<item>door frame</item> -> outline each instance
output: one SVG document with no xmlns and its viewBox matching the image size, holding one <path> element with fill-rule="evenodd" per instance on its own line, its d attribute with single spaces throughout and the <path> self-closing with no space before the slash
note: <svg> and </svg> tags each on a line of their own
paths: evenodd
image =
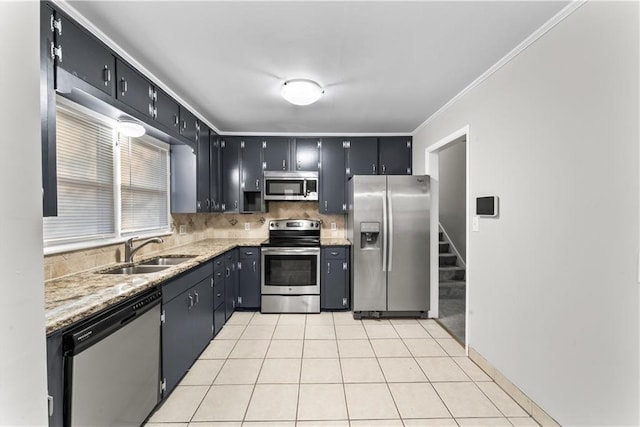
<svg viewBox="0 0 640 427">
<path fill-rule="evenodd" d="M 470 126 L 466 125 L 445 137 L 428 146 L 425 150 L 425 173 L 431 177 L 431 201 L 430 230 L 439 231 L 439 153 L 453 144 L 466 141 L 465 154 L 466 180 L 465 184 L 466 188 L 466 224 L 465 237 L 466 241 L 465 260 L 466 267 L 465 276 L 465 351 L 468 356 L 469 338 L 469 298 L 470 272 L 469 245 L 470 230 L 469 223 L 471 217 L 470 206 Z M 428 314 L 429 318 L 439 318 L 439 286 L 432 286 L 439 283 L 439 257 L 432 256 L 430 260 L 430 281 L 432 285 L 430 291 L 430 298 L 431 302 Z M 430 234 L 430 254 L 439 254 L 439 240 L 437 231 Z"/>
</svg>

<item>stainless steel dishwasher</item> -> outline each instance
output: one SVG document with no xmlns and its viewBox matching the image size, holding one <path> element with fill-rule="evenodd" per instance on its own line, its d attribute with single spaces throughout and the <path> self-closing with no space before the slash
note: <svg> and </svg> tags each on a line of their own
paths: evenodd
<svg viewBox="0 0 640 427">
<path fill-rule="evenodd" d="M 158 403 L 160 394 L 160 313 L 161 291 L 155 289 L 112 309 L 74 328 L 64 337 L 65 381 L 64 414 L 65 426 L 99 427 L 114 426 L 140 426 Z"/>
</svg>

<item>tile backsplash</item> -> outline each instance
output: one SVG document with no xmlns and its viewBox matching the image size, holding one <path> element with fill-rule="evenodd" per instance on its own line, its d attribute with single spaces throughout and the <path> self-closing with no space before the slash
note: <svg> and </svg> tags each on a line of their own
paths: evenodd
<svg viewBox="0 0 640 427">
<path fill-rule="evenodd" d="M 268 212 L 244 214 L 172 214 L 172 235 L 163 236 L 164 243 L 147 245 L 138 252 L 137 256 L 141 258 L 163 251 L 186 244 L 209 238 L 268 238 L 268 221 L 273 219 L 298 218 L 320 219 L 322 222 L 321 237 L 346 237 L 346 215 L 328 215 L 318 214 L 318 202 L 269 202 Z M 45 280 L 50 280 L 66 275 L 118 262 L 123 260 L 124 245 L 122 243 L 94 248 L 50 255 L 44 257 Z M 336 231 L 331 230 L 331 223 L 336 223 Z M 182 226 L 184 234 L 179 234 Z M 245 229 L 247 223 L 249 230 Z"/>
</svg>

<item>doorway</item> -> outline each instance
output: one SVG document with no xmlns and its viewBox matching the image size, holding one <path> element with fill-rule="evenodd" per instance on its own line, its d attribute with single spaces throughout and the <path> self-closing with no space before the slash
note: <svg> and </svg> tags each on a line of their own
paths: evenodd
<svg viewBox="0 0 640 427">
<path fill-rule="evenodd" d="M 468 208 L 469 187 L 468 142 L 468 126 L 429 146 L 426 150 L 427 173 L 432 177 L 432 204 L 431 229 L 439 232 L 431 234 L 431 253 L 437 253 L 438 257 L 431 257 L 431 283 L 437 283 L 438 287 L 432 286 L 431 300 L 437 303 L 431 305 L 430 316 L 434 318 L 458 340 L 466 345 L 468 338 L 468 280 L 467 276 Z"/>
</svg>

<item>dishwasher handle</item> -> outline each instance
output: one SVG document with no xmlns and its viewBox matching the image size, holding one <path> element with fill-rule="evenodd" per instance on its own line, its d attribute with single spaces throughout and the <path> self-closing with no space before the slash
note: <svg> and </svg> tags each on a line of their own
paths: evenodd
<svg viewBox="0 0 640 427">
<path fill-rule="evenodd" d="M 132 298 L 108 310 L 81 323 L 63 337 L 63 351 L 66 356 L 71 356 L 76 355 L 91 346 L 102 340 L 133 321 L 142 314 L 146 312 L 157 305 L 161 302 L 162 293 L 160 289 L 155 289 Z M 160 318 L 158 322 L 160 325 Z"/>
</svg>

